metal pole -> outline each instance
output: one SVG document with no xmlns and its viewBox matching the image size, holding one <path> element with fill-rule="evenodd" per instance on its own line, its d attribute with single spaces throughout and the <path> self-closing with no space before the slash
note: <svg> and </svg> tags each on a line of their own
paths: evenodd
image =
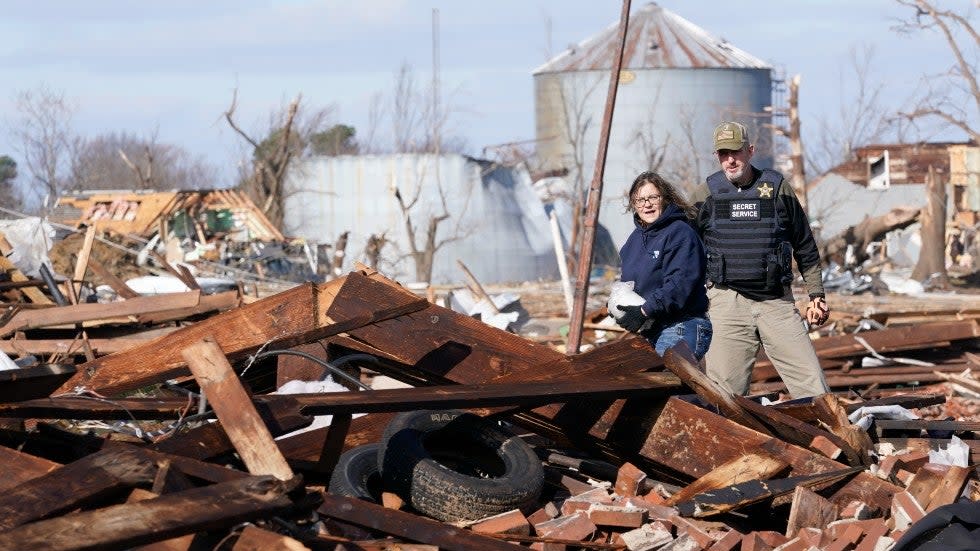
<svg viewBox="0 0 980 551">
<path fill-rule="evenodd" d="M 592 264 L 592 254 L 595 236 L 595 227 L 598 218 L 603 184 L 603 177 L 611 124 L 621 69 L 628 25 L 631 0 L 624 0 L 619 27 L 619 43 L 610 77 L 594 173 L 587 200 L 587 209 L 577 268 L 572 315 L 570 320 L 566 354 L 578 354 L 581 341 L 587 295 Z"/>
</svg>

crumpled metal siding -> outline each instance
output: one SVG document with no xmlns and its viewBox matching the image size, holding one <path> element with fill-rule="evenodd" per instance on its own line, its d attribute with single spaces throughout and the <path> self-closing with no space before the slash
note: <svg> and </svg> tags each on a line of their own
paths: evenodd
<svg viewBox="0 0 980 551">
<path fill-rule="evenodd" d="M 627 70 L 661 68 L 741 68 L 772 69 L 768 63 L 711 34 L 680 16 L 651 2 L 631 14 L 624 51 L 623 68 Z M 554 72 L 599 70 L 611 68 L 618 46 L 618 21 L 604 30 L 559 55 L 535 70 L 534 74 Z"/>
<path fill-rule="evenodd" d="M 349 271 L 355 261 L 365 262 L 364 247 L 370 235 L 385 232 L 389 241 L 383 250 L 380 271 L 400 281 L 413 281 L 415 277 L 414 263 L 405 256 L 409 250 L 403 216 L 392 191 L 396 185 L 407 203 L 421 187 L 419 203 L 412 211 L 420 247 L 431 214 L 441 212 L 437 180 L 446 191 L 447 207 L 450 218 L 439 226 L 439 240 L 455 234 L 461 239 L 445 243 L 436 253 L 432 279 L 435 284 L 459 283 L 463 277 L 456 262 L 460 259 L 483 284 L 558 278 L 558 271 L 551 241 L 550 227 L 543 205 L 533 190 L 528 172 L 522 168 L 500 167 L 455 154 L 435 155 L 395 155 L 323 157 L 308 160 L 289 173 L 286 184 L 286 233 L 321 243 L 333 243 L 342 232 L 350 231 L 344 268 Z"/>
</svg>

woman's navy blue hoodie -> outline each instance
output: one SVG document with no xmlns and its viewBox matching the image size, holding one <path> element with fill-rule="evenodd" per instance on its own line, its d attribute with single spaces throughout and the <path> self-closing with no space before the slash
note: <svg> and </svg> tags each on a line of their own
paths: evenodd
<svg viewBox="0 0 980 551">
<path fill-rule="evenodd" d="M 636 227 L 620 250 L 622 265 L 621 281 L 635 281 L 634 291 L 646 299 L 642 309 L 648 316 L 656 320 L 660 328 L 690 317 L 705 317 L 707 302 L 705 286 L 706 257 L 702 243 L 683 212 L 675 205 L 670 204 L 650 226 L 644 228 L 634 213 L 634 222 Z"/>
</svg>

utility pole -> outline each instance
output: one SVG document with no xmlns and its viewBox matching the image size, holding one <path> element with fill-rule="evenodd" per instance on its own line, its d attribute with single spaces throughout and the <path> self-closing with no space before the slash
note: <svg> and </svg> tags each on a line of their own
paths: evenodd
<svg viewBox="0 0 980 551">
<path fill-rule="evenodd" d="M 587 200 L 587 209 L 577 267 L 573 308 L 569 326 L 569 332 L 566 350 L 566 354 L 578 354 L 580 346 L 592 263 L 592 257 L 595 235 L 595 228 L 599 214 L 606 156 L 608 148 L 609 137 L 625 46 L 631 1 L 624 0 L 619 27 L 618 45 L 610 77 L 594 173 Z"/>
</svg>

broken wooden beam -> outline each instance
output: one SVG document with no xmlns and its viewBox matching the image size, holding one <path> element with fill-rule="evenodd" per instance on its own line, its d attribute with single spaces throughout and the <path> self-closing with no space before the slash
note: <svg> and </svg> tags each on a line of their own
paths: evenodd
<svg viewBox="0 0 980 551">
<path fill-rule="evenodd" d="M 276 445 L 268 429 L 253 406 L 249 397 L 220 347 L 209 337 L 183 348 L 182 355 L 215 412 L 224 429 L 249 472 L 254 475 L 270 475 L 282 480 L 292 479 L 294 474 Z"/>
<path fill-rule="evenodd" d="M 397 412 L 419 409 L 489 408 L 498 407 L 532 407 L 575 399 L 595 400 L 668 394 L 681 389 L 679 378 L 669 373 L 656 372 L 593 378 L 522 383 L 498 383 L 467 385 L 445 385 L 410 388 L 383 389 L 358 392 L 341 391 L 325 393 L 253 396 L 253 401 L 271 404 L 287 401 L 295 403 L 297 413 L 308 415 Z M 177 417 L 189 404 L 184 398 L 120 398 L 109 401 L 95 400 L 82 396 L 61 396 L 56 398 L 43 398 L 0 405 L 0 417 L 70 419 L 168 419 Z"/>
<path fill-rule="evenodd" d="M 697 367 L 697 361 L 687 346 L 682 342 L 665 352 L 664 359 L 666 368 L 679 377 L 682 381 L 693 389 L 706 403 L 718 408 L 724 415 L 745 426 L 762 433 L 771 434 L 771 431 L 745 410 L 743 405 L 737 401 L 735 396 L 705 374 Z"/>
<path fill-rule="evenodd" d="M 154 499 L 116 505 L 32 523 L 0 533 L 0 549 L 44 549 L 48 551 L 62 551 L 88 549 L 124 549 L 206 530 L 228 529 L 244 521 L 271 516 L 292 508 L 294 504 L 287 494 L 299 486 L 300 480 L 282 481 L 270 476 L 245 478 L 160 496 Z"/>
<path fill-rule="evenodd" d="M 54 470 L 9 489 L 0 498 L 0 531 L 9 530 L 20 525 L 70 511 L 78 507 L 140 484 L 152 482 L 157 466 L 144 455 L 126 450 L 104 450 Z M 0 549 L 29 549 L 33 547 L 7 547 L 0 544 Z"/>
<path fill-rule="evenodd" d="M 811 486 L 835 481 L 863 471 L 863 467 L 858 466 L 814 474 L 771 480 L 751 480 L 724 488 L 697 494 L 688 501 L 677 504 L 677 509 L 682 516 L 700 518 L 721 514 L 758 502 L 790 493 L 800 486 Z"/>
<path fill-rule="evenodd" d="M 6 337 L 16 332 L 37 328 L 89 322 L 108 319 L 195 306 L 200 300 L 200 291 L 182 293 L 171 293 L 163 295 L 140 297 L 106 304 L 92 303 L 53 307 L 36 310 L 22 310 L 17 313 L 0 328 L 0 337 Z"/>
<path fill-rule="evenodd" d="M 61 464 L 0 445 L 0 462 L 4 467 L 4 472 L 0 480 L 0 492 L 4 492 L 10 488 L 39 477 L 61 467 Z"/>
<path fill-rule="evenodd" d="M 945 342 L 968 339 L 974 339 L 980 336 L 980 326 L 975 319 L 962 321 L 927 323 L 914 326 L 897 327 L 821 338 L 812 342 L 819 359 L 838 359 L 871 354 L 868 347 L 875 352 L 882 354 L 933 347 L 939 342 Z M 777 379 L 778 375 L 768 358 L 762 358 L 756 362 L 753 371 L 752 381 L 757 382 Z"/>
<path fill-rule="evenodd" d="M 526 548 L 421 516 L 381 506 L 353 498 L 323 494 L 323 504 L 316 510 L 319 514 L 345 522 L 416 542 L 438 546 L 441 551 L 515 551 Z"/>
<path fill-rule="evenodd" d="M 754 480 L 765 480 L 770 478 L 788 467 L 787 463 L 779 459 L 764 454 L 748 453 L 723 464 L 683 488 L 664 501 L 663 505 L 672 506 L 692 499 L 695 495 Z"/>
<path fill-rule="evenodd" d="M 230 360 L 241 359 L 264 346 L 268 349 L 291 346 L 323 338 L 425 308 L 428 303 L 410 293 L 376 281 L 355 272 L 322 285 L 306 284 L 220 314 L 137 347 L 82 364 L 79 375 L 61 387 L 67 391 L 80 384 L 103 394 L 115 394 L 190 373 L 179 351 L 188 345 L 210 335 Z"/>
<path fill-rule="evenodd" d="M 661 412 L 640 451 L 641 456 L 696 478 L 700 477 L 720 465 L 751 450 L 761 451 L 789 463 L 791 475 L 798 476 L 838 470 L 846 466 L 824 456 L 773 437 L 759 433 L 707 410 L 673 396 Z M 834 503 L 845 504 L 854 500 L 860 500 L 884 510 L 890 506 L 893 495 L 899 488 L 866 472 L 860 472 L 829 497 Z"/>
</svg>

